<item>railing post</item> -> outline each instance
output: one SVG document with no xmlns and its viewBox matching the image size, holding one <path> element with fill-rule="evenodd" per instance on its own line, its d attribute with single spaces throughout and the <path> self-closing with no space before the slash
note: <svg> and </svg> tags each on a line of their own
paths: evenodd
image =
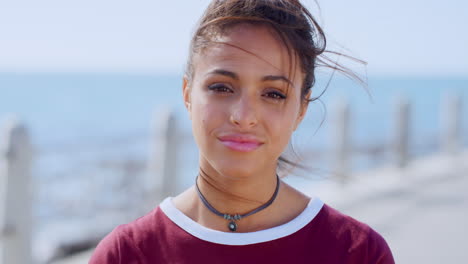
<svg viewBox="0 0 468 264">
<path fill-rule="evenodd" d="M 178 190 L 179 182 L 179 178 L 177 172 L 177 160 L 180 141 L 178 139 L 179 133 L 177 125 L 177 121 L 174 112 L 168 108 L 160 108 L 155 112 L 152 126 L 152 130 L 150 152 L 147 177 L 145 183 L 145 189 L 147 201 L 149 204 L 150 208 L 154 208 L 160 201 L 166 197 L 175 195 Z"/>
<path fill-rule="evenodd" d="M 394 130 L 393 153 L 395 161 L 397 167 L 402 168 L 406 167 L 409 161 L 409 145 L 410 123 L 410 105 L 407 99 L 402 97 L 398 97 L 396 101 L 395 123 Z"/>
<path fill-rule="evenodd" d="M 441 147 L 444 152 L 451 154 L 456 154 L 460 150 L 461 142 L 461 115 L 462 102 L 460 96 L 456 96 L 451 94 L 452 95 L 446 95 L 443 99 L 440 118 L 441 142 Z"/>
<path fill-rule="evenodd" d="M 0 264 L 28 264 L 32 263 L 32 249 L 31 245 L 32 237 L 31 233 L 32 219 L 32 190 L 31 179 L 32 147 L 27 130 L 15 117 L 10 117 L 0 128 Z"/>
<path fill-rule="evenodd" d="M 341 183 L 345 183 L 348 179 L 351 170 L 350 165 L 350 153 L 351 149 L 350 134 L 350 107 L 348 102 L 343 99 L 338 99 L 333 106 L 334 119 L 334 123 L 332 135 L 335 136 L 332 138 L 333 142 L 333 152 L 334 168 L 334 172 L 337 178 Z"/>
</svg>

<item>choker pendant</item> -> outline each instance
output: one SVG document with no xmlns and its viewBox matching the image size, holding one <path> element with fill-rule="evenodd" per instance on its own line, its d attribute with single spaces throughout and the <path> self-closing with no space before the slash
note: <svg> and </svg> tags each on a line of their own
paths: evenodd
<svg viewBox="0 0 468 264">
<path fill-rule="evenodd" d="M 237 230 L 237 223 L 235 221 L 239 220 L 243 217 L 241 215 L 237 214 L 234 215 L 224 214 L 224 219 L 229 220 L 228 227 L 228 229 L 232 232 L 238 231 Z"/>
<path fill-rule="evenodd" d="M 236 232 L 238 227 L 236 221 L 248 216 L 252 215 L 263 210 L 272 204 L 278 194 L 280 184 L 280 180 L 277 174 L 276 176 L 277 180 L 276 188 L 272 196 L 269 201 L 257 208 L 247 213 L 241 215 L 239 214 L 229 215 L 231 214 L 224 214 L 215 209 L 206 199 L 201 192 L 198 186 L 197 179 L 198 181 L 198 175 L 195 182 L 196 190 L 200 199 L 205 206 L 213 213 L 229 221 L 228 226 L 227 224 L 228 229 L 232 232 Z"/>
<path fill-rule="evenodd" d="M 230 221 L 232 222 L 229 222 L 228 227 L 231 232 L 235 232 L 237 229 L 237 225 L 234 221 Z"/>
</svg>

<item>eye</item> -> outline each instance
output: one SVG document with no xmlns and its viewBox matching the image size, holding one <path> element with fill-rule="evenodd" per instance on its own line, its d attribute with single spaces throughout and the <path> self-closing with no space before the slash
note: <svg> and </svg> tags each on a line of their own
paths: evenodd
<svg viewBox="0 0 468 264">
<path fill-rule="evenodd" d="M 216 83 L 216 84 L 209 85 L 208 88 L 211 92 L 212 91 L 219 93 L 231 93 L 233 92 L 231 88 L 224 84 L 220 83 Z"/>
<path fill-rule="evenodd" d="M 275 91 L 271 91 L 273 92 L 269 92 L 265 94 L 266 97 L 276 100 L 282 100 L 286 99 L 286 95 L 283 94 L 283 93 Z"/>
</svg>

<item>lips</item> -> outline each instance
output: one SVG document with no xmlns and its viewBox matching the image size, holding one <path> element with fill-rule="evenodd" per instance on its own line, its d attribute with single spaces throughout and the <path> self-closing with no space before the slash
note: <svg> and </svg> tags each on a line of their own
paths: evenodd
<svg viewBox="0 0 468 264">
<path fill-rule="evenodd" d="M 233 134 L 229 135 L 226 135 L 219 137 L 219 139 L 223 145 L 227 147 L 232 150 L 236 151 L 245 152 L 249 152 L 253 151 L 262 145 L 263 143 L 253 135 Z"/>
</svg>

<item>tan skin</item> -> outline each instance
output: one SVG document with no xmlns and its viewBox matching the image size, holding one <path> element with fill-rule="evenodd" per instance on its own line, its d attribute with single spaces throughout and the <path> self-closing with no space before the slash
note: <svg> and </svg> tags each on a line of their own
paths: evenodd
<svg viewBox="0 0 468 264">
<path fill-rule="evenodd" d="M 269 200 L 275 190 L 277 160 L 287 145 L 292 134 L 303 119 L 308 106 L 301 98 L 301 89 L 304 76 L 300 68 L 298 60 L 290 59 L 286 48 L 277 35 L 269 27 L 257 25 L 237 24 L 202 53 L 194 56 L 194 74 L 190 82 L 185 77 L 183 85 L 183 95 L 185 104 L 192 122 L 193 133 L 199 149 L 200 176 L 197 181 L 201 191 L 213 207 L 222 213 L 243 214 L 256 208 Z M 279 193 L 274 203 L 262 211 L 238 221 L 238 232 L 253 232 L 281 225 L 293 219 L 303 211 L 310 198 L 281 181 Z M 227 231 L 227 221 L 209 211 L 199 198 L 193 186 L 173 199 L 174 205 L 186 215 L 201 225 L 214 230 Z M 233 134 L 248 135 L 259 142 L 259 147 L 251 151 L 237 151 L 223 145 L 220 140 L 222 136 Z"/>
</svg>

